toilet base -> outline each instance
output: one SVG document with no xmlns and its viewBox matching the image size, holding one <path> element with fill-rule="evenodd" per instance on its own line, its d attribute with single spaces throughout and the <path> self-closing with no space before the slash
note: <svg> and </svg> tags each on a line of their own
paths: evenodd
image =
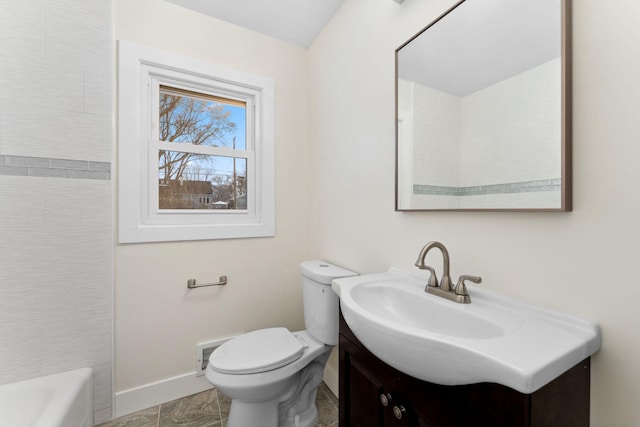
<svg viewBox="0 0 640 427">
<path fill-rule="evenodd" d="M 244 427 L 253 426 L 278 427 L 278 400 L 274 400 L 266 402 L 252 403 L 244 402 L 234 399 L 231 404 L 230 412 L 228 420 L 226 424 L 227 427 Z"/>
<path fill-rule="evenodd" d="M 279 422 L 278 427 L 313 427 L 318 417 L 318 412 L 315 403 L 318 388 L 322 380 L 324 368 L 331 352 L 329 351 L 319 356 L 311 362 L 299 373 L 293 389 L 288 398 L 282 401 L 279 406 Z"/>
<path fill-rule="evenodd" d="M 281 396 L 275 399 L 264 402 L 244 402 L 237 399 L 232 400 L 229 418 L 227 422 L 227 427 L 246 427 L 250 426 L 271 427 L 313 427 L 318 419 L 318 413 L 315 403 L 318 387 L 322 381 L 323 371 L 330 354 L 330 350 L 319 356 L 298 372 L 290 388 Z"/>
</svg>

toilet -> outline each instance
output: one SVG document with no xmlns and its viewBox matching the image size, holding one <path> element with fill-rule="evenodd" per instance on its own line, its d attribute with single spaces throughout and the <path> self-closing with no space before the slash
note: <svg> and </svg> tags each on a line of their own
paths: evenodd
<svg viewBox="0 0 640 427">
<path fill-rule="evenodd" d="M 302 278 L 305 330 L 294 332 L 282 327 L 267 328 L 250 332 L 231 339 L 212 352 L 206 370 L 206 378 L 222 393 L 232 399 L 227 427 L 312 427 L 316 422 L 318 414 L 315 404 L 316 391 L 322 380 L 324 368 L 332 349 L 338 341 L 339 298 L 331 289 L 331 281 L 336 278 L 358 275 L 353 272 L 323 261 L 307 261 L 300 264 Z"/>
</svg>

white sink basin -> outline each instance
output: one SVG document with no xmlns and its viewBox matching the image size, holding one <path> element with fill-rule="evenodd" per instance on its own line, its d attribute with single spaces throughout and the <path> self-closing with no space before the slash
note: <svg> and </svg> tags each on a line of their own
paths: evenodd
<svg viewBox="0 0 640 427">
<path fill-rule="evenodd" d="M 591 321 L 536 307 L 505 298 L 475 286 L 468 286 L 472 304 L 461 304 L 424 292 L 426 281 L 424 277 L 392 269 L 388 272 L 333 280 L 332 287 L 340 297 L 342 311 L 346 322 L 365 347 L 386 363 L 404 373 L 429 382 L 446 385 L 456 385 L 486 382 L 502 384 L 524 393 L 532 393 L 598 350 L 601 344 L 601 334 L 599 326 Z"/>
</svg>

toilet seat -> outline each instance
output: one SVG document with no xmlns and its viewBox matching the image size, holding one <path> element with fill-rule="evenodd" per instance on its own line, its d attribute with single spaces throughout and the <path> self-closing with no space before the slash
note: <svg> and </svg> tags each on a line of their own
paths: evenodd
<svg viewBox="0 0 640 427">
<path fill-rule="evenodd" d="M 281 327 L 257 330 L 241 335 L 223 344 L 212 353 L 208 363 L 217 372 L 228 374 L 252 374 L 270 371 L 288 365 L 301 357 L 305 347 L 288 329 Z"/>
</svg>

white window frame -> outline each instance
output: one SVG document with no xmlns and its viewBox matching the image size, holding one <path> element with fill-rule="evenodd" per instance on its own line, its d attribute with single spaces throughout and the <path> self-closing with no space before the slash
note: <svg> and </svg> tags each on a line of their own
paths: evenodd
<svg viewBox="0 0 640 427">
<path fill-rule="evenodd" d="M 275 235 L 275 113 L 275 86 L 272 79 L 243 72 L 119 40 L 118 47 L 118 158 L 119 243 L 265 237 Z M 183 152 L 186 144 L 161 142 L 157 141 L 158 113 L 158 91 L 160 85 L 247 101 L 247 137 L 246 150 L 216 147 L 189 146 L 189 152 L 247 158 L 247 210 L 196 209 L 190 210 L 159 210 L 158 205 L 158 149 Z"/>
</svg>

